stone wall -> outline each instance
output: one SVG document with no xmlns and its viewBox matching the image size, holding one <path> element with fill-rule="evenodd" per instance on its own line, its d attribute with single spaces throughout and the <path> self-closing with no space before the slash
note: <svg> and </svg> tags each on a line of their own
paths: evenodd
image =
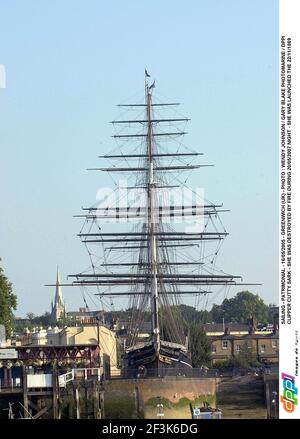
<svg viewBox="0 0 300 439">
<path fill-rule="evenodd" d="M 215 398 L 218 380 L 214 378 L 196 378 L 174 377 L 128 380 L 119 379 L 106 381 L 104 385 L 104 404 L 105 418 L 110 419 L 123 418 L 136 418 L 157 419 L 157 403 L 163 404 L 164 419 L 169 419 L 173 418 L 182 419 L 191 419 L 191 407 L 198 407 L 203 405 L 203 402 L 208 402 L 211 406 L 215 407 Z"/>
</svg>

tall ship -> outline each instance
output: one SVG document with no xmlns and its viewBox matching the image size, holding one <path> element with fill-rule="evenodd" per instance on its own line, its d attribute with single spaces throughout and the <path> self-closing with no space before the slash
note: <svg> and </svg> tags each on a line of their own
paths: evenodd
<svg viewBox="0 0 300 439">
<path fill-rule="evenodd" d="M 108 173 L 112 180 L 112 188 L 99 189 L 95 205 L 82 208 L 82 213 L 76 216 L 85 220 L 79 236 L 88 252 L 90 264 L 87 270 L 69 276 L 72 280 L 71 285 L 90 291 L 97 295 L 103 306 L 114 298 L 122 301 L 127 300 L 130 313 L 123 359 L 123 375 L 128 377 L 171 369 L 187 375 L 192 366 L 187 328 L 180 314 L 180 304 L 185 302 L 192 295 L 197 304 L 206 304 L 214 290 L 227 289 L 233 285 L 241 285 L 241 277 L 223 272 L 216 267 L 216 259 L 224 239 L 228 234 L 221 221 L 220 214 L 226 211 L 221 204 L 215 204 L 205 199 L 203 190 L 192 188 L 187 184 L 192 172 L 211 165 L 199 162 L 203 153 L 185 146 L 183 140 L 188 119 L 179 113 L 179 103 L 162 101 L 156 97 L 156 86 L 145 69 L 145 94 L 142 101 L 118 105 L 122 115 L 113 121 L 115 146 L 112 151 L 100 157 L 110 163 L 104 167 L 90 168 L 94 171 Z M 141 340 L 140 333 L 145 321 L 149 327 L 148 335 Z"/>
</svg>

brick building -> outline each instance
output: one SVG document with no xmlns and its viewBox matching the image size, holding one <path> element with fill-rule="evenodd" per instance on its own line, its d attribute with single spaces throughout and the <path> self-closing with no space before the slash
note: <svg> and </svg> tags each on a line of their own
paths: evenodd
<svg viewBox="0 0 300 439">
<path fill-rule="evenodd" d="M 279 334 L 276 325 L 272 332 L 268 331 L 262 332 L 256 331 L 254 327 L 250 325 L 248 332 L 240 331 L 230 331 L 230 327 L 227 326 L 222 334 L 213 335 L 211 330 L 207 335 L 212 344 L 212 349 L 211 356 L 213 365 L 214 364 L 219 361 L 224 361 L 229 360 L 239 355 L 241 351 L 245 351 L 245 349 L 249 349 L 256 359 L 262 363 L 269 364 L 276 364 L 279 360 Z"/>
</svg>

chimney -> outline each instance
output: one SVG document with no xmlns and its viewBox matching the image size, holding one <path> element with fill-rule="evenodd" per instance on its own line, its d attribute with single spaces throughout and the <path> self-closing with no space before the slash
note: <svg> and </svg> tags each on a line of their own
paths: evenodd
<svg viewBox="0 0 300 439">
<path fill-rule="evenodd" d="M 224 334 L 225 335 L 230 335 L 230 331 L 229 327 L 225 327 Z"/>
<path fill-rule="evenodd" d="M 254 334 L 256 330 L 256 321 L 255 317 L 251 316 L 248 320 L 249 328 L 248 330 L 249 334 Z"/>
</svg>

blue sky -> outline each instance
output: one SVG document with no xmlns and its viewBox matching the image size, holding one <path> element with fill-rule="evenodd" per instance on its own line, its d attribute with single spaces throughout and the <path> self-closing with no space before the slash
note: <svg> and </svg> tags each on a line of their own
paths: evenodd
<svg viewBox="0 0 300 439">
<path fill-rule="evenodd" d="M 277 302 L 277 227 L 277 127 L 278 5 L 276 0 L 233 0 L 145 1 L 137 0 L 105 2 L 93 1 L 13 1 L 0 3 L 0 63 L 6 67 L 7 89 L 0 89 L 0 137 L 1 159 L 0 182 L 1 209 L 0 222 L 0 253 L 3 268 L 13 284 L 19 303 L 17 315 L 25 315 L 29 310 L 37 314 L 48 310 L 54 291 L 43 286 L 55 279 L 56 266 L 59 265 L 62 279 L 88 265 L 87 254 L 76 236 L 82 224 L 71 216 L 78 213 L 81 206 L 94 203 L 96 191 L 106 181 L 99 174 L 86 172 L 86 168 L 99 165 L 97 156 L 110 148 L 112 129 L 108 122 L 117 115 L 116 104 L 143 90 L 143 70 L 146 66 L 156 80 L 158 94 L 182 103 L 180 111 L 192 119 L 184 142 L 205 152 L 205 162 L 214 163 L 214 167 L 200 172 L 199 184 L 204 187 L 208 198 L 232 210 L 222 218 L 229 234 L 217 263 L 226 271 L 243 275 L 245 281 L 261 282 L 264 286 L 251 288 L 269 302 Z M 83 303 L 78 291 L 64 289 L 68 309 L 75 309 Z"/>
</svg>

